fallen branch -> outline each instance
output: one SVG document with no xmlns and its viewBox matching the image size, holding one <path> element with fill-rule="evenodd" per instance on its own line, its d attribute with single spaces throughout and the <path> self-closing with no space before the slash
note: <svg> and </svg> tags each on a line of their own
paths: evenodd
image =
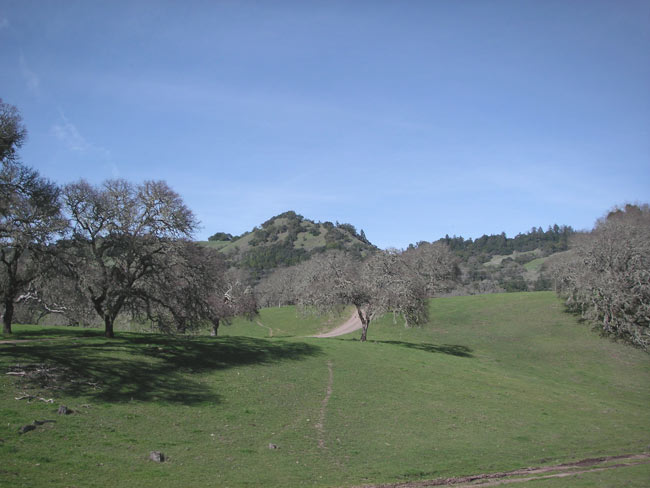
<svg viewBox="0 0 650 488">
<path fill-rule="evenodd" d="M 54 398 L 46 399 L 42 397 L 37 397 L 33 395 L 25 394 L 24 395 L 19 397 L 15 397 L 16 400 L 21 400 L 26 399 L 29 401 L 33 399 L 36 399 L 42 401 L 46 403 L 54 403 Z"/>
</svg>

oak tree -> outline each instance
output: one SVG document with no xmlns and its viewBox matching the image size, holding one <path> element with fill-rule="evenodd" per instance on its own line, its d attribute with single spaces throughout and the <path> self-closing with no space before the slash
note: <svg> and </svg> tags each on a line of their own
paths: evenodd
<svg viewBox="0 0 650 488">
<path fill-rule="evenodd" d="M 133 312 L 145 309 L 156 297 L 157 288 L 152 285 L 156 278 L 165 274 L 177 258 L 178 241 L 190 238 L 197 225 L 195 217 L 179 196 L 164 181 L 149 181 L 136 185 L 120 179 L 106 181 L 100 186 L 94 186 L 82 180 L 64 187 L 64 204 L 72 224 L 72 238 L 68 259 L 72 264 L 78 288 L 104 323 L 106 337 L 114 337 L 114 321 L 122 311 L 129 310 Z"/>
<path fill-rule="evenodd" d="M 50 258 L 49 252 L 53 242 L 66 227 L 66 222 L 61 213 L 60 190 L 55 184 L 40 176 L 38 172 L 22 164 L 18 159 L 16 151 L 23 143 L 26 133 L 21 117 L 15 107 L 5 104 L 0 100 L 0 290 L 0 298 L 3 309 L 2 317 L 4 334 L 10 333 L 15 303 L 31 294 L 30 288 L 35 279 L 42 273 Z"/>
<path fill-rule="evenodd" d="M 301 278 L 298 285 L 299 293 L 299 303 L 305 307 L 312 307 L 321 312 L 328 311 L 350 305 L 354 306 L 362 325 L 361 342 L 366 341 L 369 326 L 374 319 L 388 312 L 394 312 L 403 316 L 407 322 L 417 324 L 427 320 L 427 299 L 426 284 L 408 265 L 402 254 L 396 251 L 382 251 L 374 254 L 363 261 L 359 261 L 342 252 L 332 252 L 317 256 L 301 266 Z"/>
</svg>

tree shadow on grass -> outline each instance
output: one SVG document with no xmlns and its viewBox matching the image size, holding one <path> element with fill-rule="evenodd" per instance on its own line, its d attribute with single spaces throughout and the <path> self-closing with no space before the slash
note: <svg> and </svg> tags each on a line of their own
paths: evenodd
<svg viewBox="0 0 650 488">
<path fill-rule="evenodd" d="M 401 341 L 387 340 L 376 340 L 368 339 L 368 343 L 375 343 L 388 344 L 400 346 L 423 351 L 433 353 L 440 353 L 469 358 L 474 357 L 472 354 L 472 349 L 466 346 L 445 344 L 440 345 L 427 343 L 413 343 Z M 350 342 L 359 342 L 359 338 L 353 338 L 334 338 L 334 340 Z"/>
<path fill-rule="evenodd" d="M 18 388 L 45 389 L 53 396 L 58 393 L 106 402 L 150 401 L 182 404 L 219 403 L 220 397 L 211 387 L 201 382 L 202 378 L 195 375 L 246 365 L 265 364 L 289 360 L 301 360 L 321 353 L 321 348 L 312 344 L 240 337 L 190 339 L 159 335 L 143 336 L 120 334 L 119 338 L 111 340 L 102 339 L 71 343 L 36 343 L 8 344 L 0 347 L 0 360 L 6 367 L 42 364 L 41 373 L 17 376 Z M 34 366 L 30 370 L 40 370 Z"/>
<path fill-rule="evenodd" d="M 57 338 L 82 337 L 103 337 L 103 330 L 92 328 L 86 328 L 72 327 L 68 328 L 62 327 L 42 327 L 31 329 L 24 329 L 14 326 L 14 332 L 10 335 L 0 335 L 0 340 L 4 341 L 23 340 L 37 340 L 46 338 L 51 339 Z"/>
<path fill-rule="evenodd" d="M 396 345 L 400 346 L 432 353 L 440 353 L 469 358 L 474 357 L 472 354 L 472 349 L 466 346 L 460 345 L 441 344 L 441 345 L 426 343 L 412 343 L 400 341 L 374 341 L 380 343 Z"/>
</svg>

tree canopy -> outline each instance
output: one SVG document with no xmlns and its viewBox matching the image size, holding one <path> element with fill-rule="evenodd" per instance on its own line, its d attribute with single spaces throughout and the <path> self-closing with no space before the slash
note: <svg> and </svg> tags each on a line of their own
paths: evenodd
<svg viewBox="0 0 650 488">
<path fill-rule="evenodd" d="M 650 348 L 650 208 L 646 205 L 627 205 L 612 211 L 605 217 L 599 220 L 592 232 L 576 236 L 573 249 L 555 260 L 552 267 L 552 274 L 557 292 L 566 299 L 567 306 L 595 323 L 603 334 L 622 339 L 645 349 Z"/>
<path fill-rule="evenodd" d="M 428 309 L 426 300 L 427 296 L 426 283 L 409 265 L 402 254 L 396 251 L 376 252 L 363 261 L 359 261 L 342 252 L 332 252 L 317 256 L 302 265 L 299 273 L 298 296 L 299 303 L 304 307 L 312 307 L 321 312 L 332 310 L 348 305 L 354 306 L 362 325 L 361 342 L 366 341 L 369 325 L 376 318 L 390 311 L 402 315 L 408 323 L 416 324 L 426 321 Z"/>
<path fill-rule="evenodd" d="M 19 161 L 16 151 L 22 144 L 26 133 L 20 116 L 15 107 L 5 104 L 0 100 L 0 283 L 0 297 L 3 307 L 3 333 L 10 333 L 15 303 L 29 291 L 30 286 L 43 270 L 48 252 L 54 238 L 64 231 L 67 224 L 61 213 L 60 190 L 55 184 L 40 176 L 38 172 L 24 165 Z"/>
<path fill-rule="evenodd" d="M 151 307 L 151 302 L 161 298 L 154 293 L 160 289 L 152 285 L 154 278 L 165 273 L 176 264 L 179 239 L 190 238 L 197 225 L 194 215 L 185 205 L 177 194 L 163 181 L 149 181 L 139 185 L 134 185 L 124 180 L 109 180 L 97 188 L 82 180 L 64 187 L 64 203 L 71 220 L 73 244 L 68 255 L 75 280 L 81 284 L 78 288 L 104 322 L 106 337 L 114 337 L 113 323 L 122 310 L 129 309 L 134 312 Z"/>
</svg>

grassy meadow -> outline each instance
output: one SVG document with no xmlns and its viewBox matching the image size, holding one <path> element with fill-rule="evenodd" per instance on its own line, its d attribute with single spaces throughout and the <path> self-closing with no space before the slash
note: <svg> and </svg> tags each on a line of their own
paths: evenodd
<svg viewBox="0 0 650 488">
<path fill-rule="evenodd" d="M 172 337 L 155 334 L 120 332 L 114 340 L 103 339 L 99 330 L 17 326 L 10 340 L 43 340 L 0 344 L 0 487 L 84 487 L 113 485 L 134 487 L 351 486 L 452 477 L 563 463 L 588 458 L 650 451 L 650 355 L 599 337 L 564 311 L 561 303 L 550 291 L 433 299 L 430 303 L 430 322 L 420 328 L 407 328 L 387 316 L 370 326 L 367 344 L 358 342 L 359 332 L 328 340 L 306 337 L 342 322 L 345 317 L 303 317 L 292 307 L 264 309 L 256 321 L 239 320 L 220 329 L 221 336 Z M 528 482 L 532 487 L 648 486 L 650 464 Z M 169 459 L 161 464 L 146 460 L 150 451 L 161 450 Z M 18 429 L 34 420 L 54 420 L 20 435 Z M 63 417 L 56 414 L 59 404 L 75 411 Z M 4 374 L 27 370 L 26 376 Z M 28 394 L 37 398 L 16 400 Z"/>
</svg>

